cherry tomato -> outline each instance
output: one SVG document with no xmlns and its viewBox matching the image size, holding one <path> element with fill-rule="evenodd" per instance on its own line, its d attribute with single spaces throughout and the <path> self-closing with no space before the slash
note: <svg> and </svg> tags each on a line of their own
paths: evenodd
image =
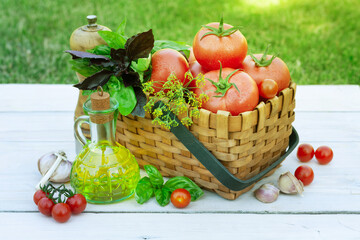
<svg viewBox="0 0 360 240">
<path fill-rule="evenodd" d="M 46 197 L 47 198 L 43 198 L 39 200 L 38 204 L 38 208 L 41 213 L 47 216 L 51 216 L 52 209 L 54 206 L 54 204 L 52 200 Z"/>
<path fill-rule="evenodd" d="M 209 96 L 209 100 L 203 103 L 202 107 L 216 114 L 218 110 L 222 110 L 230 112 L 232 116 L 236 116 L 243 112 L 248 111 L 252 111 L 257 105 L 259 101 L 259 95 L 258 88 L 254 80 L 246 73 L 242 71 L 237 71 L 224 83 L 217 87 L 212 83 L 218 84 L 227 78 L 234 70 L 234 69 L 228 68 L 222 69 L 221 78 L 223 80 L 220 80 L 220 70 L 215 70 L 208 72 L 204 75 L 205 82 L 205 86 L 201 89 L 197 88 L 193 91 L 199 96 L 203 92 Z M 229 87 L 224 96 L 222 96 L 222 93 L 216 92 L 223 87 L 225 88 Z M 209 81 L 208 79 L 212 80 L 213 82 Z M 231 85 L 230 87 L 225 85 Z M 237 88 L 234 87 L 235 84 Z"/>
<path fill-rule="evenodd" d="M 77 214 L 81 213 L 85 210 L 87 203 L 86 199 L 85 198 L 82 194 L 75 194 L 75 195 L 67 199 L 66 203 L 68 204 L 71 209 L 71 211 L 73 214 Z"/>
<path fill-rule="evenodd" d="M 153 87 L 156 92 L 161 91 L 164 83 L 167 82 L 168 77 L 173 73 L 179 81 L 183 82 L 185 86 L 189 80 L 185 77 L 185 73 L 189 70 L 189 66 L 188 62 L 184 56 L 176 50 L 172 49 L 161 49 L 154 53 L 152 57 L 152 66 L 151 81 L 153 81 Z"/>
<path fill-rule="evenodd" d="M 194 38 L 193 45 L 193 49 L 194 55 L 196 59 L 205 69 L 210 70 L 216 70 L 220 68 L 219 60 L 221 62 L 223 67 L 238 69 L 246 56 L 248 47 L 246 39 L 239 30 L 235 31 L 231 34 L 226 36 L 219 36 L 212 34 L 204 36 L 204 35 L 212 31 L 205 26 L 217 29 L 221 29 L 220 22 L 214 22 L 208 24 L 200 29 Z M 231 28 L 234 26 L 227 24 L 223 23 L 222 29 L 226 31 L 226 30 Z"/>
<path fill-rule="evenodd" d="M 196 61 L 196 59 L 193 52 L 193 48 L 191 47 L 189 50 L 190 52 L 188 60 L 189 64 L 194 63 L 192 62 Z"/>
<path fill-rule="evenodd" d="M 67 221 L 71 216 L 71 210 L 69 205 L 65 203 L 57 203 L 52 209 L 51 214 L 54 219 L 58 222 L 63 223 Z"/>
<path fill-rule="evenodd" d="M 300 165 L 296 170 L 294 176 L 301 181 L 304 185 L 305 186 L 309 185 L 313 180 L 314 178 L 314 173 L 311 167 L 304 165 Z"/>
<path fill-rule="evenodd" d="M 281 59 L 277 57 L 267 66 L 261 67 L 262 66 L 257 66 L 255 62 L 252 57 L 248 55 L 243 62 L 242 65 L 243 70 L 251 76 L 259 86 L 262 80 L 267 79 L 272 79 L 277 82 L 278 88 L 277 95 L 281 91 L 289 86 L 290 80 L 290 74 L 289 70 L 287 66 Z M 261 59 L 264 54 L 253 54 L 257 59 Z M 270 55 L 266 55 L 266 60 L 269 60 L 273 57 Z"/>
<path fill-rule="evenodd" d="M 324 165 L 329 163 L 333 158 L 333 152 L 331 148 L 327 146 L 321 146 L 316 150 L 315 155 L 316 158 L 319 163 L 320 164 Z"/>
<path fill-rule="evenodd" d="M 258 87 L 259 87 L 259 95 L 264 98 L 266 99 L 270 99 L 276 96 L 278 89 L 278 85 L 275 80 L 269 79 L 263 79 L 265 80 L 261 81 Z"/>
<path fill-rule="evenodd" d="M 45 192 L 41 190 L 37 190 L 39 191 L 36 191 L 33 197 L 33 199 L 36 205 L 38 205 L 38 202 L 43 198 L 47 197 Z"/>
<path fill-rule="evenodd" d="M 191 196 L 189 192 L 185 189 L 180 188 L 173 191 L 171 195 L 171 201 L 174 206 L 178 208 L 184 208 L 189 205 L 189 204 L 191 200 Z"/>
<path fill-rule="evenodd" d="M 302 162 L 306 162 L 310 161 L 313 157 L 314 155 L 314 151 L 313 147 L 309 144 L 300 144 L 297 151 L 297 158 Z"/>
</svg>

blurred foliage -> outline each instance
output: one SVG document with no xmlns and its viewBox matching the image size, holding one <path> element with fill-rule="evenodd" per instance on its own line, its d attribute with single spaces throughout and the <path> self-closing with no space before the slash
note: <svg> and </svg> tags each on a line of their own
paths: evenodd
<svg viewBox="0 0 360 240">
<path fill-rule="evenodd" d="M 294 81 L 300 84 L 360 84 L 360 67 L 359 63 L 360 50 L 358 41 L 360 37 L 360 1 L 356 0 L 339 1 L 335 0 L 228 0 L 224 1 L 214 0 L 107 0 L 87 1 L 57 0 L 0 0 L 0 18 L 2 25 L 0 29 L 0 83 L 76 83 L 77 79 L 68 62 L 70 57 L 63 52 L 69 48 L 69 38 L 73 30 L 86 23 L 86 15 L 97 14 L 99 24 L 105 25 L 115 30 L 126 15 L 127 19 L 126 35 L 130 35 L 152 28 L 156 39 L 165 39 L 190 43 L 201 25 L 216 21 L 223 15 L 226 23 L 242 26 L 242 33 L 247 37 L 250 52 L 255 53 L 262 52 L 268 43 L 273 44 L 272 53 L 277 53 L 287 63 Z"/>
</svg>

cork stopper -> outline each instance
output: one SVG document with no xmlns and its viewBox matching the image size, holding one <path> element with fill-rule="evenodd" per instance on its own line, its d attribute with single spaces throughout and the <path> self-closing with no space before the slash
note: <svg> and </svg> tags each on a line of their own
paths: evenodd
<svg viewBox="0 0 360 240">
<path fill-rule="evenodd" d="M 110 97 L 109 93 L 101 91 L 100 92 L 98 91 L 92 94 L 91 95 L 91 106 L 92 110 L 98 111 L 102 111 L 107 110 L 110 108 Z M 94 114 L 90 114 L 90 121 L 94 123 L 101 124 L 103 124 L 113 120 L 114 116 L 113 112 L 109 112 L 111 113 L 107 113 L 101 114 L 102 113 Z"/>
<path fill-rule="evenodd" d="M 91 94 L 91 100 L 92 110 L 100 111 L 109 109 L 110 107 L 110 97 L 109 93 L 101 91 L 102 92 L 98 92 L 98 91 Z"/>
</svg>

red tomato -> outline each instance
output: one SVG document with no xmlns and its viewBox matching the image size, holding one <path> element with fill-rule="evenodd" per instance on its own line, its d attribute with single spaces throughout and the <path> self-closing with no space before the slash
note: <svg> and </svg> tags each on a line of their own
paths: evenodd
<svg viewBox="0 0 360 240">
<path fill-rule="evenodd" d="M 170 49 L 161 49 L 153 54 L 152 59 L 152 66 L 151 81 L 153 81 L 153 87 L 156 93 L 162 89 L 163 85 L 167 80 L 168 77 L 173 73 L 177 78 L 179 80 L 185 84 L 187 84 L 189 80 L 185 77 L 185 73 L 189 70 L 189 66 L 188 62 L 184 56 L 176 50 Z"/>
<path fill-rule="evenodd" d="M 38 204 L 38 208 L 41 213 L 47 216 L 51 216 L 52 209 L 54 205 L 53 201 L 50 199 L 46 197 L 47 198 L 43 198 L 39 200 Z"/>
<path fill-rule="evenodd" d="M 63 223 L 67 221 L 68 221 L 71 216 L 71 210 L 68 204 L 64 203 L 57 203 L 52 209 L 51 214 L 54 219 L 58 222 Z"/>
<path fill-rule="evenodd" d="M 191 200 L 191 196 L 189 192 L 185 189 L 180 188 L 173 191 L 171 195 L 171 201 L 174 206 L 178 208 L 184 208 L 189 205 L 189 204 Z"/>
<path fill-rule="evenodd" d="M 298 146 L 297 157 L 301 162 L 306 162 L 310 161 L 313 157 L 314 155 L 314 151 L 313 147 L 309 144 L 302 144 Z"/>
<path fill-rule="evenodd" d="M 196 59 L 193 52 L 193 48 L 192 47 L 188 50 L 190 50 L 190 52 L 188 60 L 189 64 L 194 63 L 192 62 L 196 61 Z"/>
<path fill-rule="evenodd" d="M 71 212 L 75 214 L 77 214 L 81 213 L 85 210 L 87 203 L 86 199 L 85 198 L 82 194 L 75 194 L 75 195 L 67 199 L 66 203 L 68 204 L 71 209 Z"/>
<path fill-rule="evenodd" d="M 278 88 L 277 95 L 281 91 L 289 86 L 290 80 L 290 73 L 287 66 L 281 59 L 277 57 L 272 61 L 270 65 L 264 67 L 258 66 L 256 64 L 252 57 L 248 55 L 245 59 L 242 65 L 243 70 L 251 76 L 259 86 L 262 80 L 267 79 L 272 79 L 277 82 Z M 264 54 L 253 54 L 257 59 L 261 59 Z M 266 60 L 269 60 L 273 57 L 270 55 L 266 55 Z"/>
<path fill-rule="evenodd" d="M 314 178 L 314 173 L 311 167 L 304 165 L 300 165 L 296 170 L 294 176 L 301 181 L 304 185 L 305 186 L 309 185 L 313 180 Z"/>
<path fill-rule="evenodd" d="M 207 72 L 206 69 L 204 69 L 196 60 L 191 63 L 190 64 L 190 71 L 193 77 L 195 78 L 197 77 L 199 73 L 205 74 Z M 192 84 L 193 83 L 189 84 L 192 85 Z"/>
<path fill-rule="evenodd" d="M 264 79 L 259 85 L 259 95 L 264 98 L 266 99 L 270 99 L 276 96 L 278 89 L 278 85 L 274 80 L 270 79 Z"/>
<path fill-rule="evenodd" d="M 330 162 L 333 158 L 333 152 L 331 148 L 327 146 L 321 146 L 316 150 L 315 155 L 316 158 L 319 163 L 320 164 L 324 165 Z"/>
<path fill-rule="evenodd" d="M 226 84 L 230 85 L 223 97 L 221 93 L 214 92 L 218 90 L 218 89 L 209 79 L 218 84 L 220 83 L 219 79 L 219 75 L 221 70 L 215 70 L 208 72 L 204 75 L 205 81 L 205 85 L 202 89 L 196 88 L 194 92 L 198 95 L 202 93 L 203 91 L 209 96 L 209 100 L 203 104 L 203 108 L 215 113 L 219 110 L 229 111 L 231 115 L 236 116 L 243 112 L 247 111 L 251 111 L 257 106 L 259 99 L 259 94 L 257 86 L 254 80 L 246 73 L 242 71 L 237 71 L 233 69 L 229 68 L 222 69 L 221 78 L 225 79 L 234 71 L 236 71 L 228 80 Z M 236 85 L 237 89 L 233 86 Z"/>
<path fill-rule="evenodd" d="M 205 69 L 210 70 L 216 70 L 220 68 L 219 60 L 222 64 L 222 67 L 227 67 L 236 69 L 241 67 L 241 64 L 246 56 L 248 47 L 247 42 L 245 38 L 239 30 L 236 31 L 230 35 L 224 36 L 212 35 L 214 34 L 203 36 L 207 33 L 212 31 L 206 27 L 202 27 L 198 32 L 195 37 L 193 43 L 193 47 L 194 55 L 196 59 Z M 217 29 L 221 28 L 221 24 L 217 22 L 206 24 L 206 26 Z M 231 28 L 234 27 L 228 24 L 223 24 L 223 31 Z"/>
<path fill-rule="evenodd" d="M 47 197 L 45 192 L 41 190 L 37 190 L 39 191 L 36 191 L 33 197 L 33 199 L 36 205 L 38 205 L 38 202 L 43 198 Z"/>
</svg>

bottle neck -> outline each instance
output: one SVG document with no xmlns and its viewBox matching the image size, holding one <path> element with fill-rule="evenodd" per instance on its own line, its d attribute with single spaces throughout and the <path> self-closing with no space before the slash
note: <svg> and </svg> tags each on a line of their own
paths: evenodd
<svg viewBox="0 0 360 240">
<path fill-rule="evenodd" d="M 115 121 L 114 119 L 105 123 L 101 124 L 90 122 L 91 142 L 94 143 L 100 142 L 103 141 L 108 141 L 111 145 L 115 145 L 116 140 L 115 139 L 115 128 L 114 123 L 115 125 Z"/>
</svg>

